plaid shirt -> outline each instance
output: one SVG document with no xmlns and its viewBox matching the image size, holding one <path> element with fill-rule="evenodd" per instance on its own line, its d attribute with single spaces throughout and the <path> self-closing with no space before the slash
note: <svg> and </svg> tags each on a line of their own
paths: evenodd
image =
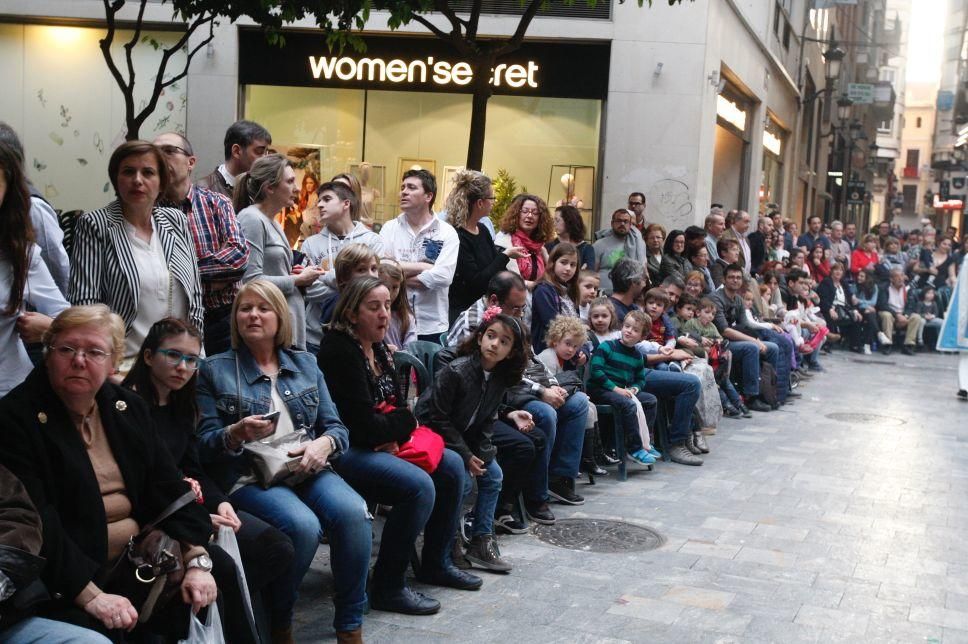
<svg viewBox="0 0 968 644">
<path fill-rule="evenodd" d="M 186 197 L 179 203 L 171 204 L 186 214 L 198 261 L 198 267 L 203 289 L 204 306 L 208 309 L 231 305 L 238 290 L 240 280 L 246 268 L 249 252 L 244 236 L 238 226 L 233 206 L 226 196 L 192 184 Z"/>
</svg>

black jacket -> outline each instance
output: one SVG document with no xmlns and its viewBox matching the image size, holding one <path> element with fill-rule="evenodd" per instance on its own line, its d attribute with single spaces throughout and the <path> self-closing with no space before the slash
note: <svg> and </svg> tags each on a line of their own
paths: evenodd
<svg viewBox="0 0 968 644">
<path fill-rule="evenodd" d="M 757 230 L 749 234 L 747 238 L 750 247 L 751 259 L 751 273 L 758 274 L 761 270 L 767 254 L 767 240 L 763 233 Z"/>
<path fill-rule="evenodd" d="M 50 386 L 46 369 L 42 364 L 34 369 L 25 381 L 0 401 L 0 463 L 20 479 L 37 509 L 43 523 L 43 544 L 40 555 L 48 560 L 42 578 L 52 595 L 66 608 L 107 562 L 107 522 L 98 483 L 85 447 L 65 407 Z M 123 478 L 132 507 L 132 517 L 142 526 L 152 520 L 174 500 L 190 490 L 155 431 L 148 405 L 134 392 L 107 382 L 95 396 L 104 429 Z M 190 503 L 158 526 L 175 539 L 193 545 L 205 545 L 213 530 L 208 512 L 200 504 Z"/>
<path fill-rule="evenodd" d="M 199 483 L 204 500 L 204 506 L 213 514 L 217 513 L 218 506 L 229 499 L 200 464 L 198 448 L 198 438 L 195 432 L 195 417 L 178 418 L 170 406 L 152 406 L 151 412 L 159 439 L 166 446 L 173 461 L 185 476 L 195 480 Z"/>
<path fill-rule="evenodd" d="M 365 364 L 366 359 L 358 342 L 346 333 L 332 329 L 323 336 L 317 358 L 331 396 L 341 419 L 348 429 L 350 445 L 369 448 L 391 442 L 401 443 L 407 440 L 417 425 L 416 420 L 405 404 L 396 378 L 392 371 L 397 410 L 384 415 L 373 410 L 378 401 Z M 392 368 L 392 362 L 387 355 L 388 363 Z"/>
<path fill-rule="evenodd" d="M 486 382 L 478 354 L 455 358 L 436 373 L 432 386 L 421 395 L 416 407 L 416 415 L 420 422 L 431 427 L 444 438 L 446 446 L 461 455 L 466 464 L 475 455 L 487 464 L 495 458 L 497 450 L 491 441 L 493 421 L 495 417 L 504 418 L 512 410 L 503 403 L 505 393 L 511 383 L 504 381 L 500 372 L 495 371 Z"/>
<path fill-rule="evenodd" d="M 891 311 L 889 301 L 890 283 L 878 286 L 878 298 L 875 307 L 878 312 L 887 312 Z M 905 285 L 906 296 L 903 314 L 908 315 L 913 312 L 917 299 L 912 293 L 911 289 Z"/>
<path fill-rule="evenodd" d="M 834 284 L 830 277 L 826 277 L 817 287 L 817 293 L 820 299 L 819 307 L 822 315 L 829 321 L 830 309 L 834 306 L 834 302 L 836 291 Z M 851 299 L 851 293 L 849 288 L 845 283 L 841 282 L 845 297 L 845 309 L 849 311 L 854 309 Z"/>
</svg>

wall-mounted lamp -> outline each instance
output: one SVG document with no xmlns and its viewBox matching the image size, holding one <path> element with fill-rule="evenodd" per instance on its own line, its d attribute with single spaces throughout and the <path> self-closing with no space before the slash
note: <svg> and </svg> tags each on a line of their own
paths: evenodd
<svg viewBox="0 0 968 644">
<path fill-rule="evenodd" d="M 715 69 L 706 77 L 711 86 L 716 87 L 719 85 L 721 78 L 720 70 Z"/>
<path fill-rule="evenodd" d="M 653 73 L 654 76 L 658 77 L 662 72 L 663 68 L 663 64 L 662 62 L 658 62 Z"/>
</svg>

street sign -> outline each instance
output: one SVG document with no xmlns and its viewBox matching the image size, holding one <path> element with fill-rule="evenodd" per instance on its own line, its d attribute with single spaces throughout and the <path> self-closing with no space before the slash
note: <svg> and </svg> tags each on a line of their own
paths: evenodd
<svg viewBox="0 0 968 644">
<path fill-rule="evenodd" d="M 861 83 L 848 83 L 848 98 L 855 104 L 870 104 L 874 102 L 874 85 Z"/>
<path fill-rule="evenodd" d="M 954 105 L 954 93 L 950 91 L 944 90 L 937 93 L 937 111 L 949 111 L 953 109 Z"/>
<path fill-rule="evenodd" d="M 866 183 L 863 181 L 852 181 L 847 182 L 847 204 L 852 205 L 861 205 L 864 203 L 866 191 Z"/>
</svg>

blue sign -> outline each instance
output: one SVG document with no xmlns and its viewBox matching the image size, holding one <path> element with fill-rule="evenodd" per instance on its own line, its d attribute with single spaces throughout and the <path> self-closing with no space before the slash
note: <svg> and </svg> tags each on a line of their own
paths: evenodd
<svg viewBox="0 0 968 644">
<path fill-rule="evenodd" d="M 940 111 L 949 111 L 953 109 L 955 97 L 953 92 L 944 90 L 946 91 L 939 91 L 937 97 L 937 109 Z"/>
</svg>

